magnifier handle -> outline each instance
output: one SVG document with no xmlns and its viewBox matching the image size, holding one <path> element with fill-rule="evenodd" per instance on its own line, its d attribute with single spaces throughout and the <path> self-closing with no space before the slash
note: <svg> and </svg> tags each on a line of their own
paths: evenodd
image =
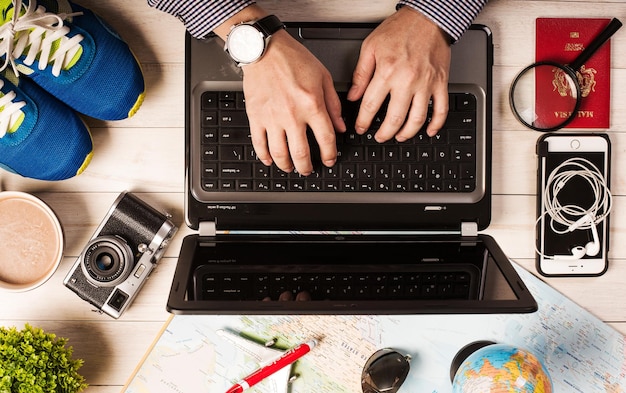
<svg viewBox="0 0 626 393">
<path fill-rule="evenodd" d="M 578 70 L 606 41 L 622 27 L 622 23 L 617 18 L 613 18 L 603 31 L 593 40 L 569 66 L 572 70 Z"/>
</svg>

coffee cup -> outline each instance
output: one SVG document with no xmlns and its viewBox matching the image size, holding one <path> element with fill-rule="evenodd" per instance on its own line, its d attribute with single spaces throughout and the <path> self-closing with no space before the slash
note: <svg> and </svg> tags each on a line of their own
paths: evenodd
<svg viewBox="0 0 626 393">
<path fill-rule="evenodd" d="M 17 291 L 25 291 L 33 289 L 43 284 L 53 275 L 62 260 L 64 243 L 62 227 L 57 217 L 50 207 L 40 199 L 30 194 L 16 191 L 5 191 L 0 193 L 0 290 Z"/>
</svg>

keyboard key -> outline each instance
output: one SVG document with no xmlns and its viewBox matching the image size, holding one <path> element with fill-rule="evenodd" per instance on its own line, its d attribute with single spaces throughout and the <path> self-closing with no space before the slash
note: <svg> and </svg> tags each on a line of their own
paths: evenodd
<svg viewBox="0 0 626 393">
<path fill-rule="evenodd" d="M 476 121 L 476 117 L 474 112 L 449 112 L 445 123 L 444 128 L 449 129 L 465 129 L 469 127 L 474 125 Z"/>
<path fill-rule="evenodd" d="M 420 161 L 429 162 L 433 160 L 433 148 L 431 147 L 420 147 L 418 150 L 418 161 Z"/>
<path fill-rule="evenodd" d="M 373 179 L 375 176 L 374 169 L 374 165 L 370 163 L 367 163 L 363 164 L 358 164 L 357 169 L 357 178 L 360 179 Z"/>
<path fill-rule="evenodd" d="M 301 178 L 302 179 L 290 180 L 289 183 L 289 190 L 292 191 L 302 191 L 306 190 L 305 179 Z"/>
<path fill-rule="evenodd" d="M 214 191 L 216 191 L 218 187 L 218 184 L 216 180 L 203 180 L 202 185 L 204 190 L 209 192 Z"/>
<path fill-rule="evenodd" d="M 227 162 L 220 164 L 220 171 L 219 173 L 222 178 L 252 178 L 252 165 L 248 163 Z"/>
<path fill-rule="evenodd" d="M 220 100 L 219 104 L 219 108 L 222 109 L 234 109 L 236 108 L 234 100 Z"/>
<path fill-rule="evenodd" d="M 326 191 L 339 191 L 340 189 L 340 181 L 338 180 L 327 180 L 323 182 L 323 190 Z"/>
<path fill-rule="evenodd" d="M 475 143 L 475 134 L 474 130 L 469 129 L 465 130 L 448 130 L 448 142 L 451 144 L 456 144 L 460 143 L 467 144 L 471 144 Z"/>
<path fill-rule="evenodd" d="M 305 182 L 305 190 L 308 191 L 323 191 L 322 180 L 318 179 L 306 179 Z"/>
<path fill-rule="evenodd" d="M 203 163 L 203 178 L 217 178 L 218 176 L 218 164 L 216 163 Z"/>
<path fill-rule="evenodd" d="M 235 160 L 240 161 L 244 159 L 244 146 L 240 145 L 222 145 L 220 147 L 219 154 L 220 160 Z"/>
<path fill-rule="evenodd" d="M 409 179 L 411 175 L 408 164 L 395 164 L 393 165 L 392 166 L 392 178 L 397 179 Z"/>
<path fill-rule="evenodd" d="M 384 148 L 384 160 L 388 162 L 397 161 L 399 161 L 401 156 L 399 150 L 399 146 L 389 146 Z"/>
<path fill-rule="evenodd" d="M 202 119 L 201 126 L 203 127 L 207 127 L 216 126 L 218 123 L 218 113 L 215 111 L 206 111 L 202 113 Z"/>
<path fill-rule="evenodd" d="M 254 183 L 254 190 L 257 191 L 269 191 L 270 189 L 270 181 L 268 180 L 255 180 Z"/>
<path fill-rule="evenodd" d="M 367 180 L 365 181 L 359 181 L 357 184 L 357 191 L 364 192 L 370 192 L 375 190 L 375 182 L 372 180 Z"/>
<path fill-rule="evenodd" d="M 202 150 L 203 160 L 217 160 L 218 158 L 218 154 L 217 147 L 213 145 L 209 146 L 203 146 Z"/>
<path fill-rule="evenodd" d="M 220 189 L 226 191 L 232 191 L 236 189 L 236 181 L 234 180 L 226 180 L 224 179 L 220 181 Z"/>
<path fill-rule="evenodd" d="M 460 94 L 455 96 L 455 110 L 460 111 L 474 111 L 476 108 L 476 99 L 473 95 L 467 94 Z"/>
<path fill-rule="evenodd" d="M 218 93 L 216 92 L 204 92 L 201 97 L 201 109 L 216 109 L 218 106 Z"/>
<path fill-rule="evenodd" d="M 220 92 L 219 93 L 219 97 L 220 101 L 232 101 L 235 99 L 236 93 L 237 92 L 227 91 L 222 91 Z"/>
<path fill-rule="evenodd" d="M 286 191 L 288 187 L 288 181 L 286 180 L 280 179 L 278 180 L 273 180 L 271 184 L 271 187 L 273 191 Z"/>
<path fill-rule="evenodd" d="M 253 181 L 250 179 L 238 179 L 237 182 L 237 190 L 240 191 L 252 191 L 253 189 Z"/>
<path fill-rule="evenodd" d="M 236 126 L 244 127 L 248 127 L 249 125 L 247 117 L 245 111 L 237 110 L 224 110 L 220 111 L 219 118 L 219 126 L 224 127 L 238 127 Z"/>
<path fill-rule="evenodd" d="M 219 132 L 219 142 L 223 144 L 247 144 L 251 143 L 250 134 L 248 128 L 222 128 Z"/>
<path fill-rule="evenodd" d="M 365 159 L 365 160 L 371 162 L 382 161 L 383 153 L 383 147 L 381 146 L 368 146 L 366 147 L 367 155 Z"/>
<path fill-rule="evenodd" d="M 202 144 L 215 144 L 218 142 L 217 133 L 217 129 L 205 129 L 201 132 L 203 132 Z"/>
<path fill-rule="evenodd" d="M 356 191 L 358 187 L 358 185 L 357 181 L 353 180 L 343 180 L 341 184 L 341 190 L 344 191 Z"/>
<path fill-rule="evenodd" d="M 474 180 L 475 178 L 475 171 L 474 164 L 461 164 L 459 167 L 460 179 L 467 180 Z"/>
<path fill-rule="evenodd" d="M 402 161 L 406 161 L 408 162 L 417 160 L 417 148 L 414 146 L 402 146 L 400 152 L 401 150 L 401 156 L 400 156 Z"/>
</svg>

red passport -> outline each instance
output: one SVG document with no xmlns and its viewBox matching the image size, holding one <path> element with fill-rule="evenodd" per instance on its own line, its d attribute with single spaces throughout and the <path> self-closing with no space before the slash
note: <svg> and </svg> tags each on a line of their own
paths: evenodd
<svg viewBox="0 0 626 393">
<path fill-rule="evenodd" d="M 593 41 L 609 23 L 611 19 L 599 18 L 537 18 L 536 23 L 536 61 L 553 61 L 563 64 L 567 64 L 573 61 L 589 43 Z M 578 79 L 581 87 L 582 95 L 581 105 L 576 118 L 565 128 L 610 128 L 610 41 L 609 39 L 577 72 Z M 549 116 L 567 116 L 557 107 L 559 100 L 567 93 L 567 86 L 561 85 L 556 77 L 551 83 L 541 83 L 536 86 L 536 94 L 554 95 L 553 105 L 549 108 L 536 108 L 536 110 L 550 111 Z"/>
</svg>

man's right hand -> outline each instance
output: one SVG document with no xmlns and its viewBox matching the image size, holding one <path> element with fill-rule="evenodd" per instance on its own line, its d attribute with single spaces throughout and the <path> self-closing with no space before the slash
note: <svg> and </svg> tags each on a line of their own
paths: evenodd
<svg viewBox="0 0 626 393">
<path fill-rule="evenodd" d="M 273 162 L 281 169 L 287 172 L 294 170 L 303 175 L 309 175 L 313 170 L 313 166 L 306 131 L 310 127 L 318 144 L 322 163 L 327 166 L 335 165 L 337 155 L 335 131 L 344 132 L 346 127 L 341 115 L 341 105 L 329 71 L 305 48 L 285 31 L 279 31 L 273 35 L 266 53 L 258 62 L 243 66 L 244 78 L 243 83 L 252 141 L 256 154 L 264 164 L 269 165 Z"/>
<path fill-rule="evenodd" d="M 310 127 L 318 144 L 322 163 L 327 166 L 332 166 L 336 162 L 337 154 L 335 131 L 344 132 L 346 127 L 341 115 L 341 105 L 329 71 L 302 45 L 285 31 L 281 30 L 272 35 L 266 51 L 259 61 L 243 66 L 243 87 L 253 146 L 258 157 L 266 166 L 274 163 L 281 169 L 287 172 L 295 170 L 302 175 L 312 174 L 313 168 L 306 130 Z M 238 23 L 261 19 L 268 14 L 263 9 L 255 5 L 250 5 L 215 29 L 215 33 L 225 40 L 231 27 Z"/>
</svg>

